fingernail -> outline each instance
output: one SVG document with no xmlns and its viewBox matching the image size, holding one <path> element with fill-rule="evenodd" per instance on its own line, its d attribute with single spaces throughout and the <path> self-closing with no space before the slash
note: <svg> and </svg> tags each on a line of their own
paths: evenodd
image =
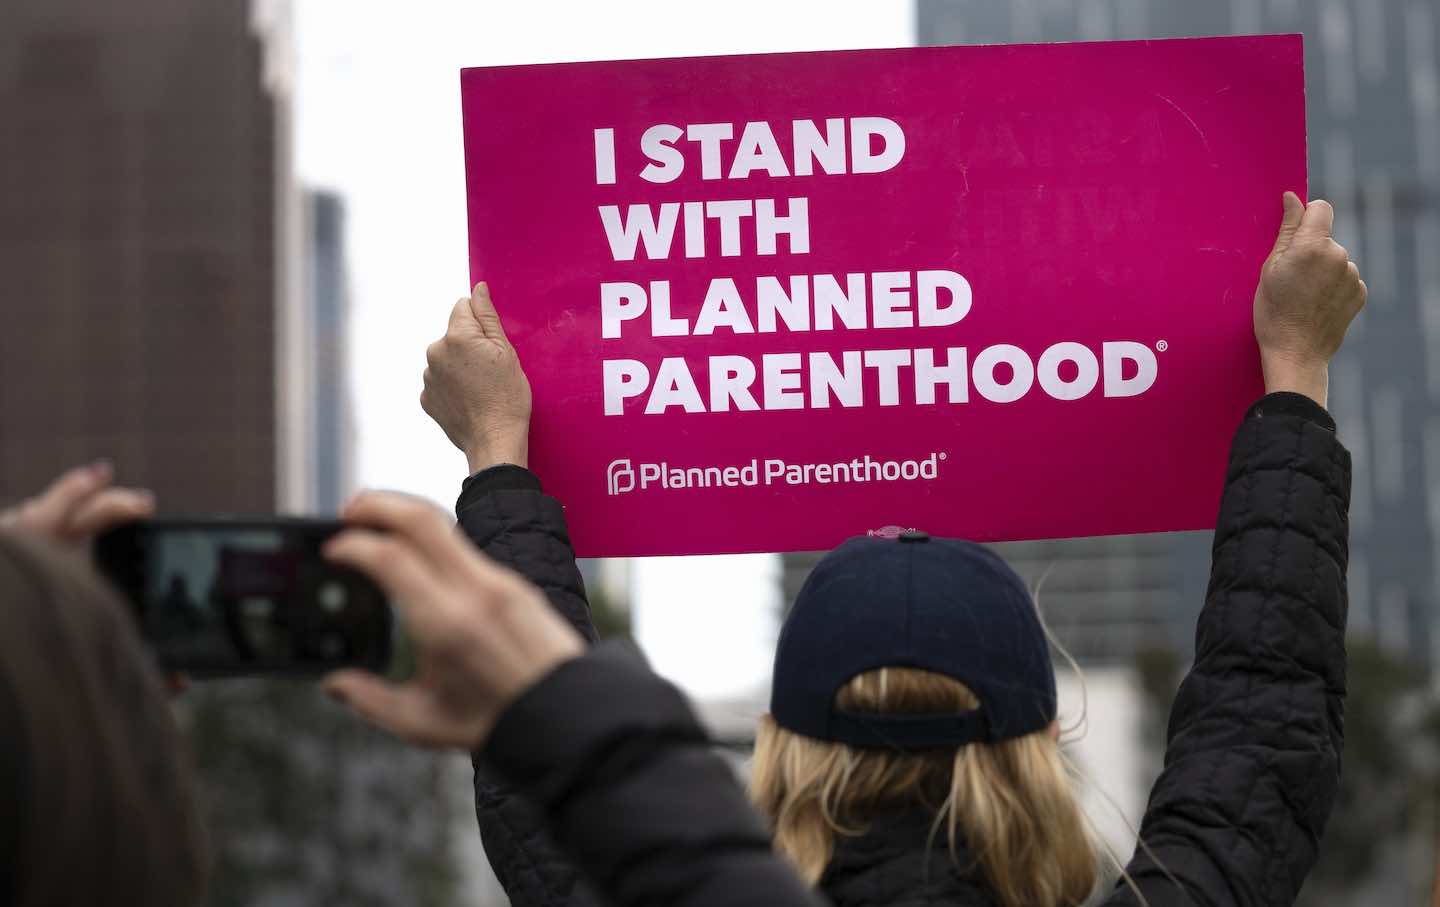
<svg viewBox="0 0 1440 907">
<path fill-rule="evenodd" d="M 108 474 L 113 469 L 113 465 L 109 459 L 105 458 L 95 460 L 90 466 L 90 469 L 93 474 L 100 475 Z"/>
</svg>

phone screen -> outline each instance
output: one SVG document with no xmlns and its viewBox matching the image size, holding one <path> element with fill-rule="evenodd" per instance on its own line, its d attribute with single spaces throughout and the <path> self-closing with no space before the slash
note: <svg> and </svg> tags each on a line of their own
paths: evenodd
<svg viewBox="0 0 1440 907">
<path fill-rule="evenodd" d="M 143 636 L 153 645 L 163 666 L 200 674 L 250 674 L 280 672 L 318 672 L 349 664 L 381 670 L 388 666 L 393 628 L 391 610 L 382 591 L 363 575 L 323 559 L 322 544 L 342 527 L 330 521 L 286 521 L 244 523 L 191 521 L 140 523 L 114 530 L 97 542 L 97 560 L 133 603 Z"/>
</svg>

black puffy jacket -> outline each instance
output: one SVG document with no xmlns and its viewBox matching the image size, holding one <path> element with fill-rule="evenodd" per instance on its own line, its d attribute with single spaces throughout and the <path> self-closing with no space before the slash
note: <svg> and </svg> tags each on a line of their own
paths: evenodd
<svg viewBox="0 0 1440 907">
<path fill-rule="evenodd" d="M 968 907 L 991 907 L 996 903 L 976 871 L 974 856 L 960 846 L 952 859 L 945 832 L 932 836 L 933 814 L 920 811 L 874 817 L 863 836 L 837 838 L 834 853 L 818 885 L 831 903 L 848 907 L 939 907 L 946 904 Z"/>
<path fill-rule="evenodd" d="M 1252 406 L 1234 438 L 1217 525 L 1210 583 L 1198 625 L 1195 658 L 1171 713 L 1164 769 L 1151 793 L 1128 874 L 1151 906 L 1276 907 L 1292 904 L 1313 861 L 1339 782 L 1345 684 L 1344 640 L 1350 461 L 1325 410 L 1297 394 L 1275 394 Z M 477 814 L 487 852 L 515 907 L 663 904 L 672 905 L 815 904 L 768 852 L 763 831 L 678 693 L 635 661 L 603 646 L 553 673 L 508 710 L 476 765 Z M 532 473 L 501 466 L 468 479 L 457 508 L 462 527 L 483 550 L 539 583 L 559 611 L 591 639 L 595 637 L 559 503 L 543 495 Z M 927 852 L 923 816 L 877 821 L 862 838 L 842 840 L 820 886 L 839 907 L 992 904 L 983 882 L 949 859 L 942 842 Z M 566 852 L 608 898 L 600 901 L 542 830 L 548 822 Z M 1129 907 L 1143 901 L 1123 882 L 1104 903 Z M 492 768 L 524 792 L 522 797 L 497 781 Z"/>
</svg>

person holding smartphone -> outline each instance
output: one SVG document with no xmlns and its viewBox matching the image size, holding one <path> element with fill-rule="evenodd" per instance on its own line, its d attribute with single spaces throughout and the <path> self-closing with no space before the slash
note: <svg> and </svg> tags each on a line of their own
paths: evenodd
<svg viewBox="0 0 1440 907">
<path fill-rule="evenodd" d="M 1282 223 L 1255 293 L 1254 322 L 1267 393 L 1239 418 L 1218 517 L 1210 586 L 1198 626 L 1196 659 L 1172 710 L 1165 770 L 1154 786 L 1140 833 L 1143 845 L 1126 867 L 1126 885 L 1106 902 L 1290 904 L 1312 864 L 1337 789 L 1343 735 L 1345 587 L 1350 461 L 1327 411 L 1328 365 L 1368 292 L 1354 263 L 1332 237 L 1333 210 L 1285 192 Z M 1053 703 L 1053 677 L 1030 656 L 1043 648 L 1042 634 L 1019 618 L 1003 622 L 1023 656 L 973 675 L 934 652 L 907 703 L 876 693 L 887 678 L 862 676 L 886 664 L 864 658 L 845 624 L 868 585 L 835 580 L 793 613 L 829 607 L 830 621 L 794 616 L 782 632 L 770 715 L 758 734 L 754 792 L 782 850 L 807 880 L 838 904 L 1070 904 L 1085 881 L 1084 853 L 1066 796 L 1028 783 L 1010 800 L 1051 806 L 1009 811 L 1012 821 L 983 823 L 977 817 L 1005 813 L 962 793 L 959 778 L 975 752 L 999 765 L 1003 748 L 1029 747 L 1038 766 L 1055 754 L 1043 744 Z M 484 284 L 454 306 L 446 336 L 429 348 L 421 404 L 466 456 L 471 471 L 456 506 L 460 524 L 476 545 L 537 583 L 582 638 L 595 638 L 559 505 L 525 467 L 531 393 Z M 537 815 L 564 815 L 563 792 L 543 790 L 519 797 L 496 779 L 483 752 L 476 759 L 477 816 L 491 863 L 516 906 L 597 903 L 580 876 L 548 841 Z M 590 685 L 541 684 L 526 709 L 533 733 L 551 735 L 567 721 L 586 728 L 614 717 L 619 740 L 627 702 L 643 698 L 637 686 L 598 677 Z M 874 713 L 859 723 L 875 725 L 949 701 L 949 709 L 973 713 L 975 700 L 986 716 L 1028 714 L 997 730 L 939 732 L 913 746 L 834 730 L 833 710 Z M 825 654 L 848 660 L 854 689 L 794 668 L 823 638 L 840 642 Z M 1025 841 L 1053 848 L 1050 861 L 1076 865 L 1040 891 L 1026 886 Z M 914 785 L 861 785 L 857 777 L 918 778 Z M 1012 581 L 996 567 L 985 587 L 998 598 Z M 830 569 L 831 577 L 894 569 L 870 559 L 861 570 Z M 967 557 L 978 576 L 977 553 L 944 562 L 958 576 Z M 977 687 L 1004 688 L 1007 675 L 1017 693 L 986 696 Z M 567 838 L 571 854 L 605 843 Z M 826 560 L 856 557 L 856 546 L 843 546 Z M 1067 830 L 1058 838 L 1021 831 L 1056 827 Z M 658 823 L 671 806 L 652 796 Z M 812 703 L 817 684 L 834 699 Z M 881 551 L 881 562 L 897 564 L 905 559 Z M 652 866 L 668 844 L 656 839 Z"/>
<path fill-rule="evenodd" d="M 618 831 L 614 847 L 576 852 L 608 885 L 615 902 L 816 907 L 819 903 L 769 848 L 766 833 L 676 692 L 625 663 L 618 675 L 661 690 L 667 708 L 659 715 L 627 717 L 667 728 L 664 743 L 642 734 L 639 748 L 606 746 L 596 737 L 555 738 L 553 748 L 533 734 L 533 717 L 506 717 L 527 691 L 546 681 L 569 684 L 586 677 L 616 676 L 617 665 L 580 658 L 585 643 L 528 582 L 479 554 L 435 507 L 399 494 L 360 495 L 345 510 L 348 527 L 323 548 L 327 562 L 364 571 L 394 596 L 415 651 L 416 673 L 399 687 L 356 668 L 327 677 L 327 688 L 362 714 L 419 746 L 509 751 L 515 780 L 533 792 L 564 789 L 572 804 L 556 828 L 587 841 L 600 826 Z M 154 499 L 147 491 L 111 487 L 113 469 L 103 463 L 71 470 L 39 494 L 0 515 L 0 904 L 24 907 L 113 903 L 165 907 L 198 907 L 206 901 L 207 854 L 190 763 L 167 704 L 167 691 L 128 605 L 92 568 L 86 555 L 97 532 L 154 515 Z M 696 795 L 674 797 L 672 815 L 724 848 L 706 855 L 702 879 L 694 862 L 676 861 L 666 877 L 634 860 L 670 836 L 671 826 L 653 825 L 646 799 L 658 779 Z M 605 772 L 572 777 L 574 754 L 581 751 Z M 650 750 L 638 779 L 628 764 L 629 756 Z M 671 898 L 673 883 L 687 886 L 687 899 Z"/>
</svg>

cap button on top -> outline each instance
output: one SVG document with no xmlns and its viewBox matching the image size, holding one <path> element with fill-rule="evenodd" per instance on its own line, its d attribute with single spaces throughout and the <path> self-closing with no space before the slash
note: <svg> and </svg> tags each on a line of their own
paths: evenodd
<svg viewBox="0 0 1440 907">
<path fill-rule="evenodd" d="M 902 531 L 897 538 L 900 542 L 927 542 L 931 539 L 927 532 L 914 529 Z"/>
</svg>

